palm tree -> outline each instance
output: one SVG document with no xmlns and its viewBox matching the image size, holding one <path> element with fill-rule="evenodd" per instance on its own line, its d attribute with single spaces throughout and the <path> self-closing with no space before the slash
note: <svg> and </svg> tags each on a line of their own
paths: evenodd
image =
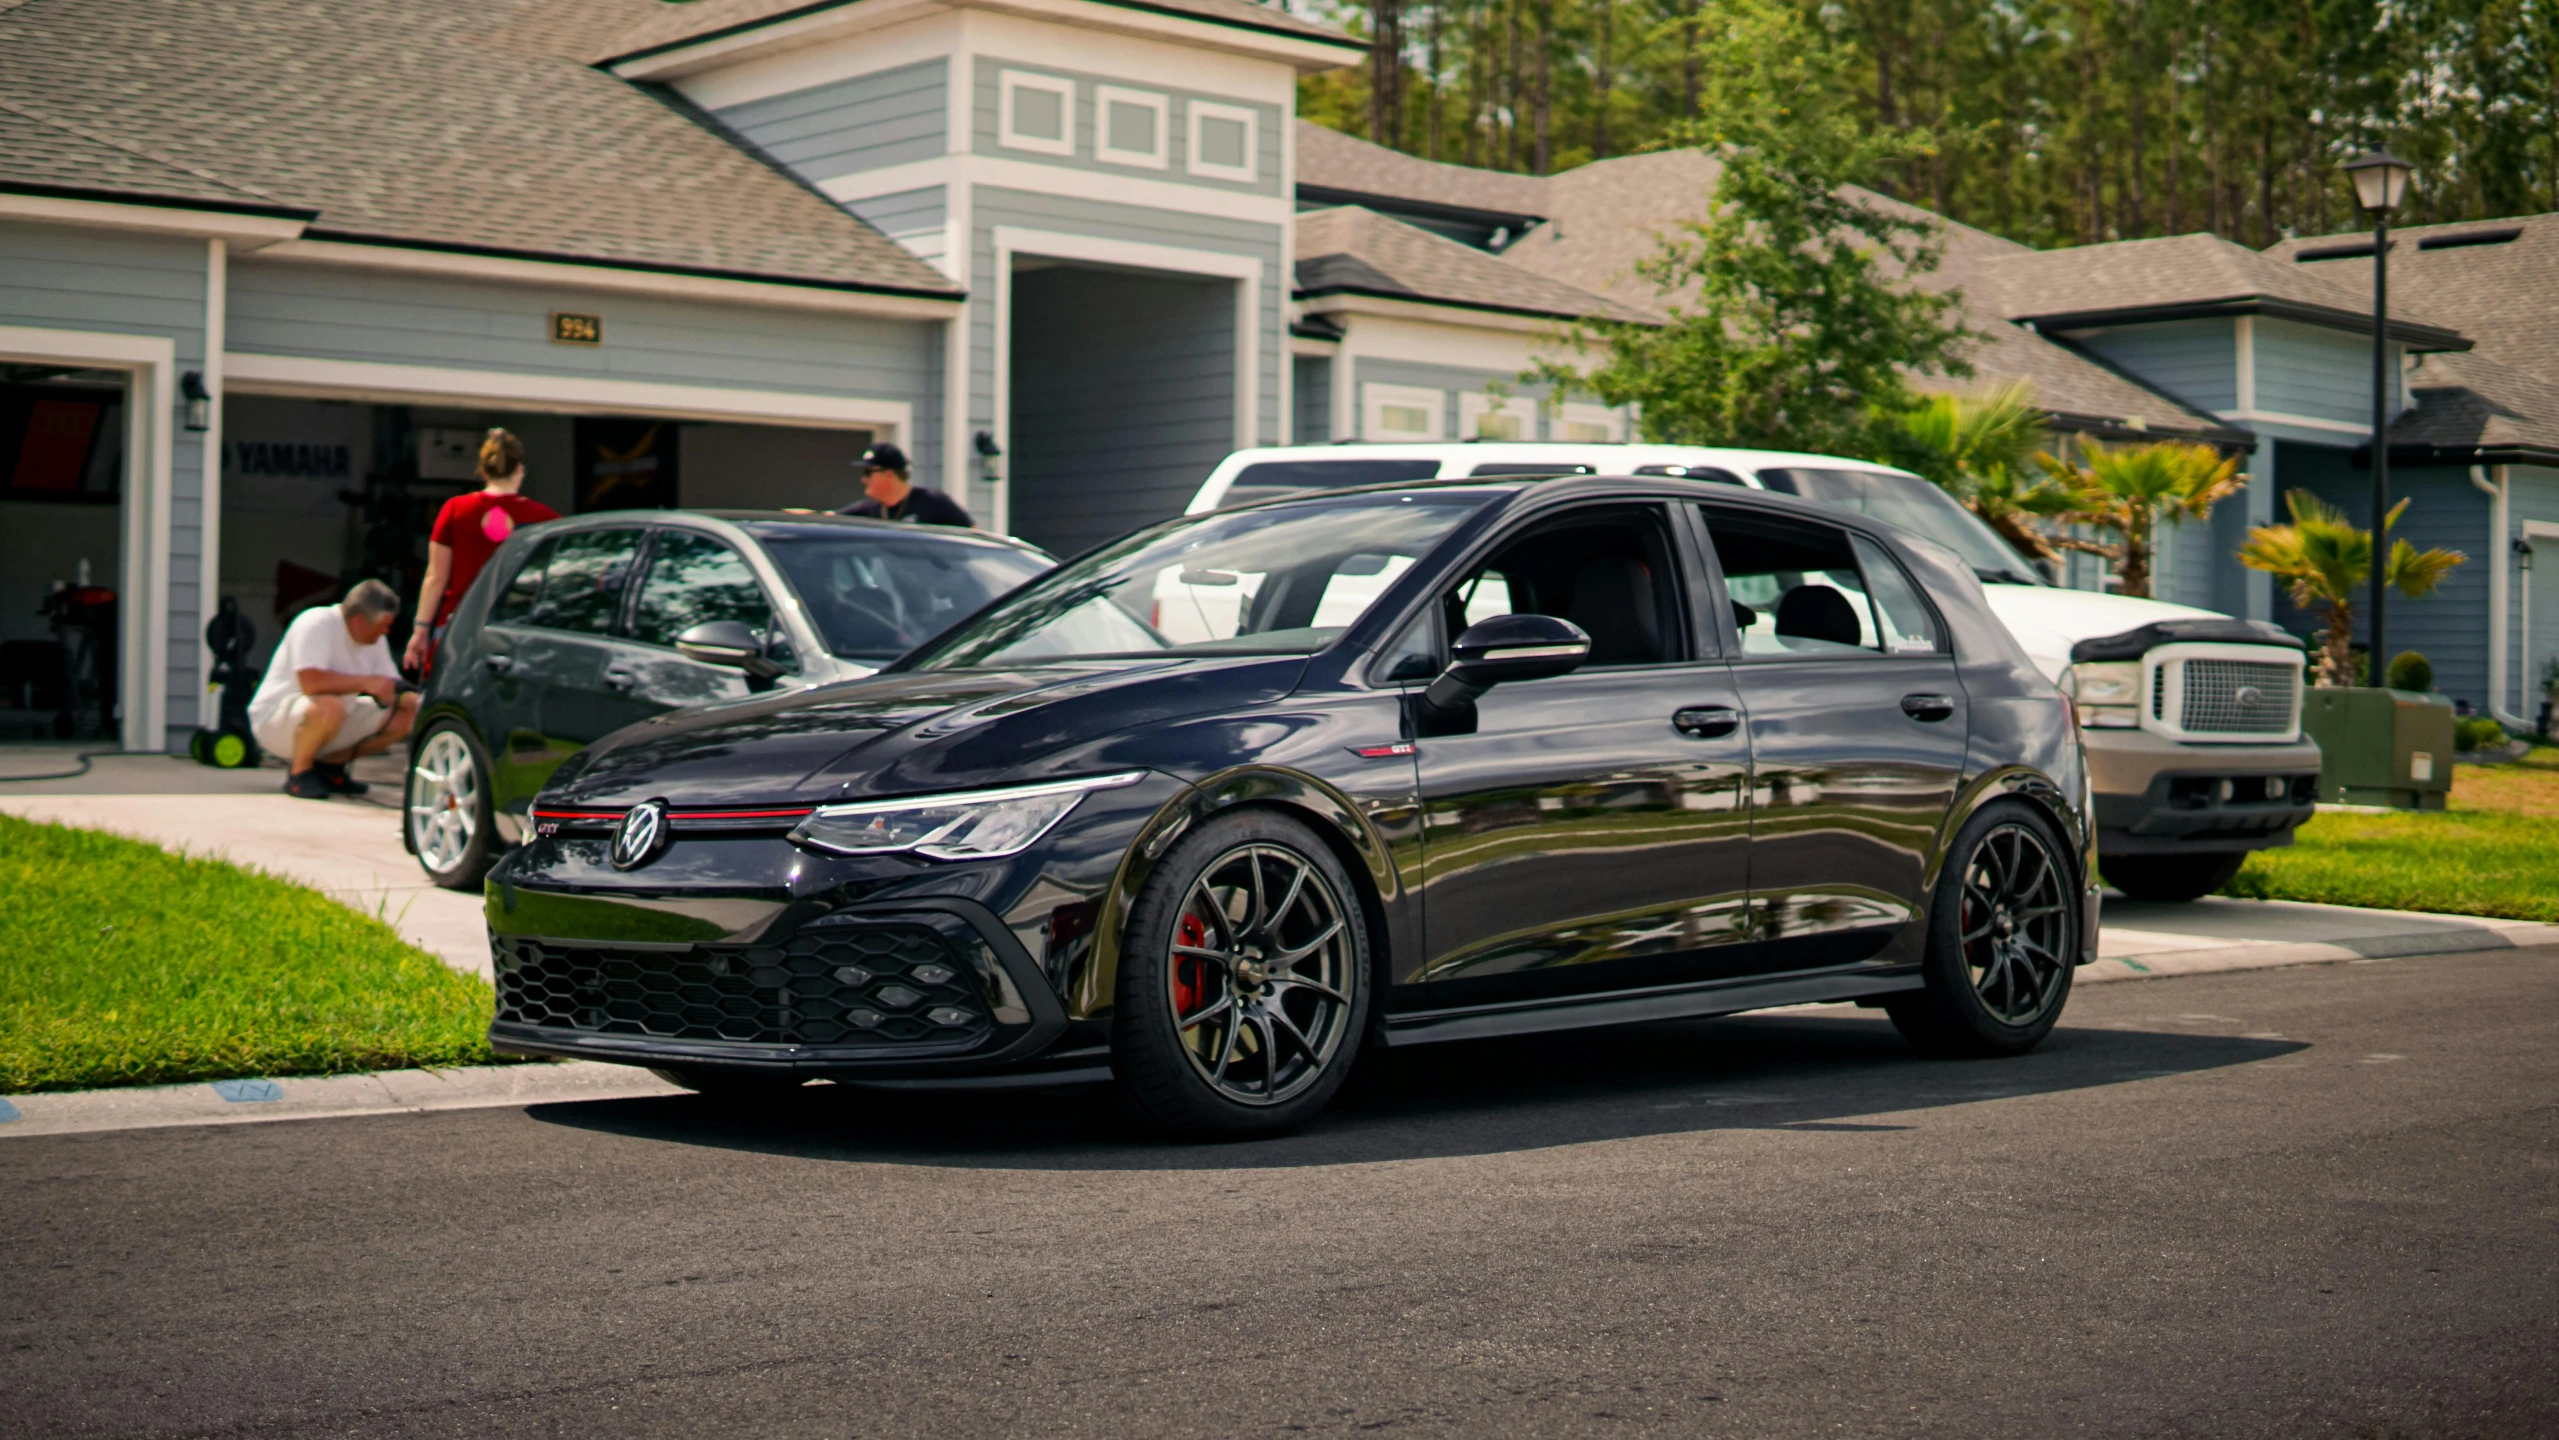
<svg viewBox="0 0 2559 1440">
<path fill-rule="evenodd" d="M 2116 566 L 2121 594 L 2149 598 L 2159 524 L 2207 520 L 2214 504 L 2245 487 L 2237 456 L 2225 457 L 2208 444 L 2166 441 L 2110 448 L 2084 435 L 2079 440 L 2080 464 L 2043 453 L 2037 462 L 2068 495 L 2056 518 L 2115 534 L 2112 542 L 2057 536 L 2057 545 L 2101 556 Z"/>
<path fill-rule="evenodd" d="M 2293 518 L 2290 524 L 2254 528 L 2238 554 L 2242 563 L 2286 583 L 2292 602 L 2305 610 L 2324 606 L 2328 618 L 2316 683 L 2330 688 L 2354 684 L 2351 650 L 2355 600 L 2369 576 L 2373 550 L 2371 533 L 2352 525 L 2343 511 L 2305 491 L 2293 490 L 2285 497 Z M 2423 598 L 2454 568 L 2467 561 L 2464 553 L 2437 548 L 2418 551 L 2404 538 L 2393 542 L 2384 577 L 2385 583 L 2411 599 Z M 2388 513 L 2387 523 L 2394 527 L 2409 502 L 2404 499 Z"/>
<path fill-rule="evenodd" d="M 2030 476 L 2030 462 L 2043 441 L 2047 418 L 2027 382 L 2017 381 L 1972 395 L 1932 394 L 1894 419 L 1920 452 L 1914 467 L 1966 505 L 2022 554 L 2039 561 L 2058 559 L 2058 549 L 2034 517 L 2057 515 L 2067 506 L 2067 492 L 2059 486 Z"/>
</svg>

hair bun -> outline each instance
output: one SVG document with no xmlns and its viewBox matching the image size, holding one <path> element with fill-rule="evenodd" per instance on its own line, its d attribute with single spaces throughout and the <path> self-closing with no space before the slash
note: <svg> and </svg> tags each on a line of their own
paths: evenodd
<svg viewBox="0 0 2559 1440">
<path fill-rule="evenodd" d="M 477 468 L 484 482 L 502 481 L 523 469 L 525 449 L 519 438 L 503 427 L 493 427 L 488 430 L 478 453 Z"/>
</svg>

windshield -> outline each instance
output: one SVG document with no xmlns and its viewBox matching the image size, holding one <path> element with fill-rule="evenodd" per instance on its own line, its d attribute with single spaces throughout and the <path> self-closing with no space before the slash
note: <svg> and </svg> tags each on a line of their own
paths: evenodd
<svg viewBox="0 0 2559 1440">
<path fill-rule="evenodd" d="M 1982 520 L 1939 487 L 1919 477 L 1883 472 L 1798 468 L 1762 469 L 1759 477 L 1772 490 L 1850 509 L 1925 537 L 1953 549 L 1984 582 L 2039 585 L 2045 582 Z"/>
<path fill-rule="evenodd" d="M 896 658 L 1049 567 L 1044 556 L 1002 545 L 867 526 L 756 527 L 757 536 L 800 598 L 806 612 L 836 657 L 874 665 Z"/>
<path fill-rule="evenodd" d="M 1021 665 L 1070 660 L 1200 654 L 1311 654 L 1329 644 L 1418 559 L 1490 497 L 1484 490 L 1454 490 L 1312 498 L 1244 511 L 1220 511 L 1139 533 L 1062 568 L 952 634 L 916 663 L 923 669 Z"/>
</svg>

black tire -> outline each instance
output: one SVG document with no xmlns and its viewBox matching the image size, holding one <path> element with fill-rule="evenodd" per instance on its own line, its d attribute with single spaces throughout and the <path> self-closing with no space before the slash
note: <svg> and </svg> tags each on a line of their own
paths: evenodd
<svg viewBox="0 0 2559 1440">
<path fill-rule="evenodd" d="M 2081 895 L 2065 846 L 2049 820 L 2020 801 L 1989 804 L 1963 825 L 1950 849 L 1932 899 L 1922 990 L 1893 995 L 1884 1005 L 1897 1030 L 1925 1053 L 1953 1056 L 2012 1056 L 2031 1050 L 2052 1030 L 2065 1006 L 2080 953 Z"/>
<path fill-rule="evenodd" d="M 403 813 L 404 839 L 433 883 L 448 889 L 476 892 L 498 855 L 492 787 L 493 772 L 487 753 L 466 725 L 448 717 L 432 723 L 416 742 L 404 780 Z M 453 765 L 457 753 L 470 772 L 467 792 L 457 788 Z"/>
<path fill-rule="evenodd" d="M 1140 1122 L 1162 1133 L 1227 1138 L 1277 1134 L 1306 1123 L 1334 1097 L 1362 1050 L 1371 1008 L 1371 956 L 1357 890 L 1332 851 L 1305 825 L 1276 811 L 1242 811 L 1211 820 L 1176 845 L 1142 888 L 1123 932 L 1114 1010 L 1113 1066 L 1125 1105 Z"/>
<path fill-rule="evenodd" d="M 2104 881 L 2134 900 L 2186 903 L 2215 892 L 2230 882 L 2244 865 L 2248 852 L 2232 852 L 2189 855 L 2134 855 L 2101 860 Z"/>
<path fill-rule="evenodd" d="M 799 1078 L 730 1071 L 651 1067 L 651 1073 L 669 1083 L 713 1099 L 724 1101 L 778 1100 L 790 1096 L 806 1083 Z"/>
</svg>

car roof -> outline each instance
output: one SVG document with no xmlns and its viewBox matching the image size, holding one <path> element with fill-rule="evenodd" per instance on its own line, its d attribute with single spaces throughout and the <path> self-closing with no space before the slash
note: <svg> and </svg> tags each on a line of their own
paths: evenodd
<svg viewBox="0 0 2559 1440">
<path fill-rule="evenodd" d="M 1461 477 L 1386 482 L 1292 493 L 1215 512 L 1222 514 L 1324 501 L 1346 496 L 1474 490 L 1514 500 L 1528 495 L 1538 507 L 1571 503 L 1579 499 L 1635 495 L 1657 495 L 1677 499 L 1709 500 L 1811 519 L 1908 541 L 1910 533 L 1863 513 L 1783 493 L 1677 476 L 1602 475 L 1549 477 L 1527 476 Z"/>
<path fill-rule="evenodd" d="M 1645 464 L 1676 464 L 1714 466 L 1731 469 L 1822 468 L 1908 474 L 1897 467 L 1851 457 L 1773 450 L 1629 442 L 1507 441 L 1344 442 L 1249 448 L 1231 453 L 1217 468 L 1222 471 L 1269 461 L 1427 457 L 1445 463 L 1453 460 L 1492 463 L 1571 460 L 1577 463 L 1595 463 L 1603 457 L 1628 471 Z"/>
</svg>

